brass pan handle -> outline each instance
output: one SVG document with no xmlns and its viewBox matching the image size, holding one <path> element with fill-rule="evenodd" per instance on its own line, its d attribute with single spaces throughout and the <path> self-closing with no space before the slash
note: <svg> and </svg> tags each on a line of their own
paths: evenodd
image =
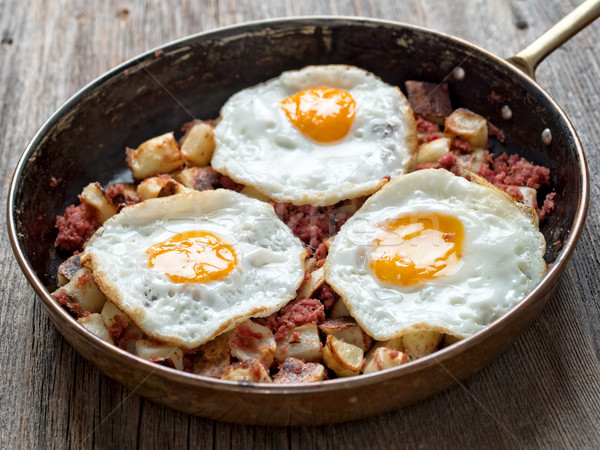
<svg viewBox="0 0 600 450">
<path fill-rule="evenodd" d="M 540 62 L 544 60 L 547 56 L 577 33 L 587 26 L 600 16 L 600 0 L 586 0 L 577 7 L 533 42 L 515 55 L 506 60 L 514 65 L 534 80 L 535 78 L 535 70 Z"/>
</svg>

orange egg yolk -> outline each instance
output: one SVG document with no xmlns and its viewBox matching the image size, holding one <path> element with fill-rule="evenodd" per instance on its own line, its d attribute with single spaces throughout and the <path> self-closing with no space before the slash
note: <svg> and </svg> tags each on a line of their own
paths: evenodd
<svg viewBox="0 0 600 450">
<path fill-rule="evenodd" d="M 402 216 L 394 220 L 383 223 L 380 227 L 382 232 L 381 238 L 376 240 L 371 256 L 370 266 L 372 270 L 381 281 L 404 286 L 411 286 L 441 277 L 450 273 L 456 268 L 460 260 L 464 235 L 464 229 L 460 220 L 452 216 L 436 213 L 429 213 L 417 215 L 413 214 Z"/>
<path fill-rule="evenodd" d="M 355 116 L 356 103 L 350 93 L 344 90 L 324 87 L 302 90 L 282 101 L 281 105 L 289 120 L 306 136 L 320 143 L 330 143 L 342 139 L 348 134 Z"/>
<path fill-rule="evenodd" d="M 221 279 L 231 272 L 237 264 L 237 258 L 233 247 L 212 233 L 200 231 L 191 231 L 178 234 L 169 239 L 150 247 L 147 251 L 149 258 L 149 265 L 168 276 L 173 283 L 187 283 L 191 282 L 202 283 Z"/>
</svg>

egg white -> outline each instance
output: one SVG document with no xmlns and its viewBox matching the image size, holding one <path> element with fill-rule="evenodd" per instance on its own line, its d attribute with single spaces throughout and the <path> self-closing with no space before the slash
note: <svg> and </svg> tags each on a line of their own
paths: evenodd
<svg viewBox="0 0 600 450">
<path fill-rule="evenodd" d="M 232 96 L 222 108 L 220 120 L 215 129 L 216 149 L 211 162 L 213 168 L 240 183 L 252 186 L 275 201 L 320 206 L 332 205 L 342 200 L 370 194 L 378 190 L 387 180 L 407 171 L 415 154 L 417 143 L 415 119 L 407 100 L 398 88 L 385 83 L 371 73 L 355 67 L 341 65 L 308 66 L 300 70 L 284 72 L 278 77 L 264 83 L 241 91 Z M 347 137 L 332 143 L 322 144 L 305 137 L 288 119 L 280 105 L 281 101 L 300 91 L 317 87 L 330 87 L 349 91 L 356 103 L 356 115 Z"/>
<path fill-rule="evenodd" d="M 124 312 L 148 335 L 158 340 L 186 348 L 195 348 L 249 318 L 266 316 L 280 309 L 293 297 L 303 278 L 305 251 L 304 246 L 276 216 L 270 205 L 229 190 L 217 190 L 182 194 L 169 197 L 147 200 L 137 205 L 125 208 L 106 222 L 89 241 L 81 257 L 82 263 L 91 269 L 96 283 L 105 296 Z M 197 230 L 213 233 L 233 247 L 237 257 L 237 266 L 222 279 L 203 283 L 173 283 L 166 274 L 149 267 L 147 249 L 182 232 Z"/>
<path fill-rule="evenodd" d="M 428 169 L 401 176 L 392 181 L 365 202 L 361 209 L 342 227 L 331 245 L 324 269 L 326 280 L 343 299 L 354 317 L 369 335 L 378 340 L 387 340 L 417 329 L 433 330 L 461 337 L 470 336 L 500 317 L 522 300 L 539 282 L 545 274 L 546 266 L 544 261 L 545 241 L 537 226 L 537 217 L 516 204 L 504 193 L 490 186 L 476 184 L 442 169 Z M 464 237 L 460 262 L 453 273 L 413 286 L 403 286 L 380 281 L 370 268 L 370 252 L 374 245 L 377 225 L 409 213 L 421 214 L 438 213 L 454 216 L 463 223 Z"/>
</svg>

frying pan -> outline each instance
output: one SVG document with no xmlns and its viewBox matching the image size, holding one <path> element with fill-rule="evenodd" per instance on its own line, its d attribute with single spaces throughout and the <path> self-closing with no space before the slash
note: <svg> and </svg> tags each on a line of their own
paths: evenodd
<svg viewBox="0 0 600 450">
<path fill-rule="evenodd" d="M 600 0 L 587 1 L 544 35 L 510 60 L 503 60 L 467 42 L 423 28 L 386 21 L 343 17 L 306 17 L 248 23 L 191 36 L 142 55 L 110 71 L 77 93 L 42 126 L 20 159 L 11 184 L 8 205 L 9 236 L 17 260 L 53 322 L 74 348 L 105 374 L 143 396 L 179 410 L 209 418 L 251 424 L 301 425 L 338 422 L 356 419 L 405 406 L 442 391 L 480 369 L 507 348 L 537 316 L 552 293 L 580 236 L 587 210 L 589 193 L 588 171 L 579 139 L 564 112 L 534 80 L 534 68 L 547 54 L 600 15 Z M 476 335 L 422 359 L 383 372 L 304 385 L 253 385 L 206 378 L 162 367 L 133 356 L 93 336 L 75 322 L 48 294 L 56 288 L 56 268 L 67 255 L 58 253 L 53 245 L 56 234 L 54 221 L 90 181 L 128 181 L 130 176 L 124 162 L 124 149 L 169 130 L 177 130 L 194 116 L 203 119 L 218 117 L 220 106 L 236 91 L 272 78 L 285 70 L 298 69 L 308 64 L 353 64 L 379 75 L 384 81 L 401 87 L 406 79 L 448 83 L 454 106 L 466 107 L 485 116 L 505 131 L 506 142 L 492 142 L 492 151 L 514 153 L 550 168 L 552 189 L 556 191 L 556 210 L 540 227 L 549 245 L 545 257 L 551 267 L 542 282 L 514 309 Z"/>
</svg>

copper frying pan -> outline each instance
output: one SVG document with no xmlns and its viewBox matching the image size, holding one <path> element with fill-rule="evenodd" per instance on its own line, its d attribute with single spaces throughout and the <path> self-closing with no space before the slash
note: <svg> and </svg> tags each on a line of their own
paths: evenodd
<svg viewBox="0 0 600 450">
<path fill-rule="evenodd" d="M 11 183 L 8 206 L 9 235 L 16 258 L 58 330 L 82 355 L 110 377 L 139 394 L 176 409 L 214 419 L 253 424 L 314 424 L 347 421 L 399 408 L 440 392 L 483 367 L 508 347 L 538 315 L 557 284 L 582 230 L 589 199 L 589 177 L 582 147 L 569 120 L 555 102 L 534 80 L 534 68 L 553 50 L 600 15 L 600 0 L 588 0 L 528 47 L 506 61 L 464 41 L 423 28 L 385 21 L 342 17 L 307 17 L 255 22 L 199 34 L 166 45 L 119 66 L 78 92 L 44 124 L 23 153 Z M 192 117 L 215 118 L 225 100 L 236 91 L 278 75 L 282 71 L 325 62 L 357 65 L 378 75 L 387 82 L 401 86 L 406 79 L 449 83 L 454 105 L 466 107 L 484 115 L 506 132 L 506 143 L 494 142 L 493 151 L 516 153 L 551 168 L 557 208 L 541 228 L 549 244 L 545 260 L 552 266 L 542 283 L 513 310 L 476 335 L 425 358 L 385 372 L 309 385 L 248 385 L 200 377 L 152 364 L 105 343 L 80 327 L 48 294 L 55 286 L 56 267 L 65 257 L 54 250 L 54 219 L 90 181 L 128 180 L 128 172 L 123 161 L 123 149 L 163 132 L 178 128 Z M 53 176 L 65 180 L 49 192 L 47 181 Z M 511 109 L 512 119 L 503 119 L 501 110 Z"/>
</svg>

